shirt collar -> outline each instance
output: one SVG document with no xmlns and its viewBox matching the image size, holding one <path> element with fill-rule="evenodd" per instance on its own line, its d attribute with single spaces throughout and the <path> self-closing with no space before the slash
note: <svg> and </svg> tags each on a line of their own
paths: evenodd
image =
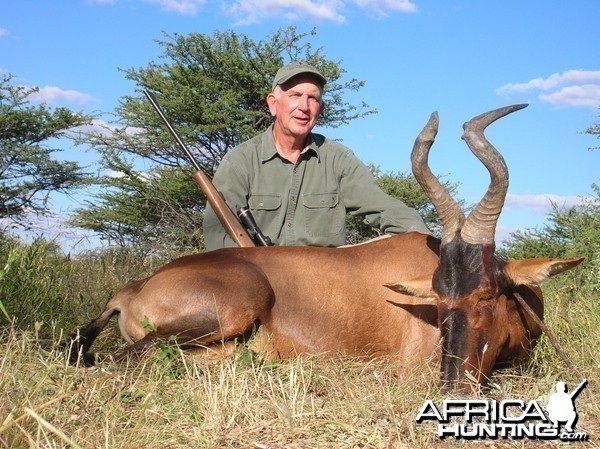
<svg viewBox="0 0 600 449">
<path fill-rule="evenodd" d="M 271 160 L 275 158 L 278 154 L 275 144 L 273 133 L 273 124 L 265 132 L 266 138 L 263 142 L 262 149 L 262 155 L 261 160 L 263 163 Z M 314 134 L 310 132 L 308 139 L 308 144 L 302 152 L 302 154 L 311 151 L 317 156 L 317 159 L 320 163 L 320 146 Z"/>
</svg>

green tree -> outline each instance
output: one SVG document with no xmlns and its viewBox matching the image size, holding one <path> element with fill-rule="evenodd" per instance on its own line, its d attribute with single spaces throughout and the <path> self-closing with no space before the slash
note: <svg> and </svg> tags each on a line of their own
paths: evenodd
<svg viewBox="0 0 600 449">
<path fill-rule="evenodd" d="M 47 212 L 47 199 L 50 192 L 65 192 L 79 186 L 86 180 L 86 176 L 76 162 L 60 161 L 53 158 L 53 153 L 60 150 L 50 147 L 54 139 L 65 137 L 69 129 L 91 123 L 92 117 L 63 108 L 49 109 L 44 105 L 34 106 L 29 103 L 28 96 L 37 91 L 37 88 L 28 88 L 11 85 L 12 75 L 4 75 L 0 81 L 0 218 L 11 218 L 17 223 L 23 223 L 28 212 L 43 213 Z"/>
<path fill-rule="evenodd" d="M 201 223 L 205 199 L 192 179 L 192 168 L 159 166 L 148 172 L 140 172 L 133 169 L 133 164 L 111 154 L 105 154 L 103 164 L 111 170 L 112 176 L 107 176 L 103 183 L 105 187 L 96 196 L 94 202 L 90 201 L 85 208 L 79 209 L 71 220 L 72 225 L 94 231 L 110 244 L 124 246 L 135 245 L 138 250 L 145 252 L 164 249 L 171 250 L 175 247 L 180 250 L 197 248 L 202 245 L 202 233 L 197 223 Z"/>
<path fill-rule="evenodd" d="M 328 106 L 319 121 L 320 126 L 335 127 L 376 112 L 363 102 L 357 106 L 341 99 L 349 93 L 359 90 L 365 82 L 354 79 L 339 81 L 345 72 L 339 63 L 325 58 L 322 47 L 315 50 L 306 40 L 316 33 L 298 34 L 293 26 L 276 32 L 266 41 L 255 42 L 245 35 L 233 31 L 215 32 L 213 36 L 196 33 L 168 36 L 167 40 L 157 42 L 163 48 L 162 63 L 150 62 L 147 67 L 123 69 L 126 77 L 137 85 L 136 95 L 122 98 L 115 112 L 119 118 L 116 129 L 86 136 L 86 140 L 101 152 L 114 151 L 144 157 L 162 165 L 177 166 L 188 163 L 141 91 L 147 89 L 154 92 L 169 119 L 200 162 L 210 169 L 215 167 L 228 150 L 261 132 L 270 125 L 271 119 L 266 103 L 266 96 L 270 90 L 272 80 L 279 67 L 293 59 L 304 59 L 317 66 L 328 79 L 324 100 Z"/>
<path fill-rule="evenodd" d="M 168 185 L 170 177 L 185 173 L 189 176 L 188 162 L 141 91 L 147 89 L 155 93 L 166 114 L 201 165 L 210 175 L 229 149 L 266 129 L 272 121 L 265 101 L 275 73 L 283 64 L 296 59 L 306 60 L 321 70 L 328 80 L 324 97 L 327 107 L 318 124 L 324 127 L 335 127 L 376 112 L 363 102 L 353 104 L 342 99 L 359 90 L 365 82 L 354 79 L 341 81 L 345 72 L 340 63 L 325 58 L 322 48 L 314 49 L 308 39 L 316 33 L 300 34 L 292 27 L 276 31 L 265 41 L 255 41 L 246 36 L 232 31 L 218 32 L 211 36 L 196 33 L 170 36 L 158 43 L 163 49 L 162 62 L 150 62 L 145 68 L 123 70 L 126 78 L 134 82 L 137 87 L 135 95 L 123 97 L 116 109 L 118 120 L 115 126 L 102 131 L 80 136 L 80 141 L 90 144 L 104 156 L 104 167 L 111 170 L 130 165 L 124 158 L 142 158 L 154 164 L 150 170 L 151 176 L 143 177 L 132 168 L 120 170 L 123 175 L 119 180 L 106 178 L 101 182 L 114 193 L 101 195 L 94 203 L 77 211 L 73 223 L 78 226 L 98 231 L 102 237 L 118 241 L 115 233 L 120 233 L 122 242 L 155 241 L 166 234 L 172 239 L 177 232 L 157 232 L 156 223 L 166 224 L 161 209 L 153 208 L 155 189 L 149 184 L 143 189 L 139 180 L 156 182 L 158 178 Z M 161 201 L 175 208 L 182 206 L 178 213 L 182 220 L 171 219 L 182 235 L 193 236 L 201 226 L 200 213 L 195 222 L 188 220 L 186 209 L 203 212 L 205 200 L 197 190 L 189 189 L 191 197 L 187 199 L 161 196 Z M 169 241 L 170 245 L 190 244 L 176 239 Z M 115 207 L 116 198 L 118 204 L 130 204 L 136 207 Z M 171 191 L 176 197 L 185 191 Z M 109 221 L 110 227 L 98 226 Z M 158 167 L 164 167 L 156 178 Z M 188 183 L 194 185 L 190 177 Z"/>
<path fill-rule="evenodd" d="M 584 133 L 594 135 L 598 138 L 600 138 L 600 120 L 594 124 L 589 127 Z M 589 149 L 599 149 L 600 147 L 593 147 Z"/>
<path fill-rule="evenodd" d="M 381 172 L 380 167 L 370 166 L 377 183 L 382 190 L 389 195 L 404 202 L 407 205 L 417 210 L 427 225 L 434 234 L 441 235 L 441 227 L 434 207 L 412 174 L 409 173 Z M 360 217 L 353 217 L 349 215 L 347 218 L 347 223 L 348 235 L 347 236 L 348 244 L 354 244 L 362 242 L 375 237 L 379 234 L 378 230 L 372 228 L 364 223 Z M 454 196 L 458 185 L 447 182 L 442 182 L 446 189 Z M 463 201 L 459 200 L 459 205 L 464 206 Z"/>
<path fill-rule="evenodd" d="M 534 257 L 548 257 L 565 258 L 583 256 L 587 259 L 583 269 L 573 271 L 580 281 L 600 290 L 600 186 L 593 184 L 592 188 L 597 196 L 570 208 L 560 208 L 554 203 L 548 218 L 548 223 L 544 227 L 513 232 L 510 239 L 505 243 L 505 247 L 500 250 L 501 255 L 510 259 L 520 259 Z"/>
</svg>

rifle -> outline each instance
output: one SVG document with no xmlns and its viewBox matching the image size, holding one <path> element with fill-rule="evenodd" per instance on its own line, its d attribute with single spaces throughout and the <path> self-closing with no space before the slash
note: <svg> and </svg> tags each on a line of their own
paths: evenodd
<svg viewBox="0 0 600 449">
<path fill-rule="evenodd" d="M 574 400 L 574 399 L 588 383 L 587 379 L 585 379 L 569 394 L 571 399 Z"/>
<path fill-rule="evenodd" d="M 273 246 L 271 239 L 267 236 L 263 235 L 257 224 L 254 219 L 248 207 L 241 207 L 237 213 L 239 218 L 241 222 L 245 227 L 248 233 L 254 242 L 258 246 Z"/>
<path fill-rule="evenodd" d="M 194 179 L 206 197 L 227 233 L 239 247 L 268 246 L 272 245 L 269 239 L 262 234 L 258 228 L 250 212 L 247 208 L 242 208 L 238 213 L 241 219 L 243 217 L 242 223 L 247 223 L 252 227 L 246 230 L 238 220 L 226 203 L 221 195 L 214 186 L 209 178 L 204 172 L 199 164 L 173 127 L 172 127 L 153 94 L 144 88 L 144 93 L 180 147 L 184 152 L 196 170 L 194 175 Z"/>
</svg>

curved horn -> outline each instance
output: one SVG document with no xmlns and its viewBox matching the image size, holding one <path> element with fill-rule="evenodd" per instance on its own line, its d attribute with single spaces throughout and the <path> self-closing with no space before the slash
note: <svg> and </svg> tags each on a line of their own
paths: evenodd
<svg viewBox="0 0 600 449">
<path fill-rule="evenodd" d="M 462 137 L 470 149 L 489 171 L 491 179 L 488 191 L 468 216 L 461 232 L 462 239 L 467 243 L 480 244 L 490 244 L 494 242 L 496 225 L 505 200 L 509 181 L 508 171 L 503 157 L 485 137 L 483 133 L 486 127 L 495 121 L 504 116 L 528 106 L 527 104 L 519 104 L 498 109 L 479 115 L 463 125 L 464 133 Z"/>
<path fill-rule="evenodd" d="M 458 204 L 445 188 L 433 174 L 428 165 L 428 155 L 437 133 L 439 122 L 439 118 L 437 112 L 433 112 L 429 120 L 415 141 L 411 155 L 412 169 L 414 176 L 433 204 L 443 227 L 442 234 L 442 244 L 450 242 L 456 233 L 461 227 L 464 221 L 464 215 Z"/>
</svg>

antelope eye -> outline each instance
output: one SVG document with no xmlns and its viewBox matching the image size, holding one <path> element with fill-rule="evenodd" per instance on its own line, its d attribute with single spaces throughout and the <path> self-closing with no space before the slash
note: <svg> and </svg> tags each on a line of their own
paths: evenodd
<svg viewBox="0 0 600 449">
<path fill-rule="evenodd" d="M 490 293 L 484 293 L 477 295 L 477 302 L 485 301 L 489 301 L 494 299 L 495 297 Z"/>
</svg>

